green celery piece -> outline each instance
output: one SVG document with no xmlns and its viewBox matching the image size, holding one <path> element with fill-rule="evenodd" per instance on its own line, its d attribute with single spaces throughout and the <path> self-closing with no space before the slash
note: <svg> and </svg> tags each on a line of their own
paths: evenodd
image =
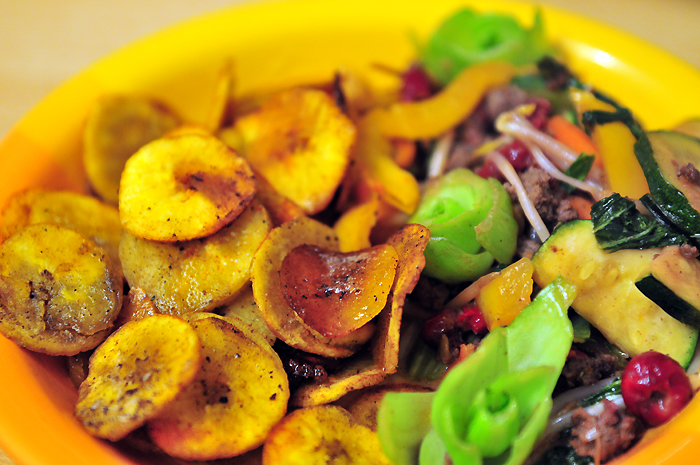
<svg viewBox="0 0 700 465">
<path fill-rule="evenodd" d="M 513 210 L 511 198 L 500 182 L 493 178 L 487 180 L 490 186 L 493 198 L 493 205 L 484 219 L 475 229 L 477 241 L 487 251 L 492 254 L 499 263 L 510 263 L 516 250 L 517 243 L 518 225 L 513 215 Z"/>
<path fill-rule="evenodd" d="M 553 50 L 546 40 L 539 10 L 536 11 L 532 29 L 526 30 L 513 17 L 492 13 L 478 13 L 468 8 L 459 11 L 445 21 L 433 34 L 421 54 L 421 60 L 431 76 L 443 85 L 447 83 L 466 67 L 485 61 L 502 60 L 518 65 L 537 62 L 543 56 L 552 54 Z"/>
<path fill-rule="evenodd" d="M 381 442 L 384 453 L 394 465 L 415 465 L 418 461 L 419 450 L 424 437 L 431 430 L 430 415 L 434 392 L 422 393 L 405 393 L 387 393 L 383 399 L 377 414 L 377 432 Z"/>
<path fill-rule="evenodd" d="M 435 395 L 431 417 L 433 426 L 443 441 L 455 465 L 477 465 L 482 463 L 483 448 L 467 441 L 475 403 L 480 397 L 479 392 L 485 389 L 500 390 L 513 396 L 522 412 L 521 426 L 516 436 L 509 438 L 510 447 L 496 457 L 491 457 L 489 463 L 501 465 L 516 465 L 525 459 L 544 428 L 551 408 L 551 395 L 571 345 L 573 333 L 567 310 L 576 295 L 576 288 L 559 277 L 539 293 L 530 305 L 506 328 L 497 328 L 484 339 L 480 347 L 469 359 L 453 368 L 445 378 Z"/>
<path fill-rule="evenodd" d="M 426 265 L 423 272 L 427 275 L 440 280 L 446 283 L 455 284 L 467 281 L 473 281 L 484 275 L 490 268 L 495 258 L 490 253 L 484 252 L 477 254 L 468 254 L 445 238 L 433 238 L 432 236 L 424 252 L 426 260 Z"/>
<path fill-rule="evenodd" d="M 446 463 L 445 461 L 447 450 L 443 442 L 435 430 L 431 429 L 426 435 L 420 447 L 419 460 L 419 465 L 442 465 Z"/>
<path fill-rule="evenodd" d="M 449 283 L 457 283 L 476 279 L 487 272 L 495 258 L 502 263 L 508 263 L 514 254 L 517 240 L 517 224 L 513 216 L 512 204 L 507 193 L 498 182 L 492 179 L 486 180 L 466 169 L 455 169 L 445 175 L 427 189 L 416 211 L 408 222 L 422 224 L 431 230 L 431 238 L 425 250 L 426 264 L 424 271 L 427 275 Z"/>
</svg>

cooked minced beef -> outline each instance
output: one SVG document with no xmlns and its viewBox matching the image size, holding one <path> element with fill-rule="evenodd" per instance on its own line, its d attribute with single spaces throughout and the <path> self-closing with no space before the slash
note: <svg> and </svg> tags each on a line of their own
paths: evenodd
<svg viewBox="0 0 700 465">
<path fill-rule="evenodd" d="M 560 186 L 558 182 L 554 179 L 545 171 L 537 166 L 534 165 L 529 167 L 520 174 L 520 178 L 528 195 L 545 224 L 550 228 L 561 222 L 569 221 L 578 218 L 578 214 L 569 201 L 565 199 L 566 193 Z M 510 183 L 505 183 L 504 186 L 511 196 L 513 202 L 517 202 L 517 197 L 515 189 Z"/>
<path fill-rule="evenodd" d="M 289 346 L 278 340 L 274 344 L 273 349 L 277 352 L 282 362 L 289 379 L 290 389 L 294 390 L 310 381 L 321 384 L 327 380 L 328 374 L 337 368 L 339 364 L 338 360 L 307 353 Z"/>
<path fill-rule="evenodd" d="M 641 426 L 638 420 L 624 409 L 620 409 L 616 404 L 608 400 L 602 400 L 603 412 L 597 416 L 590 415 L 584 408 L 578 408 L 572 415 L 573 426 L 570 444 L 579 456 L 590 456 L 595 458 L 597 463 L 604 463 L 627 450 L 633 445 L 641 431 Z"/>
<path fill-rule="evenodd" d="M 420 279 L 411 293 L 411 298 L 423 308 L 432 312 L 436 312 L 442 310 L 449 299 L 451 294 L 448 285 L 436 279 L 421 274 Z"/>
<path fill-rule="evenodd" d="M 684 178 L 688 182 L 696 185 L 700 185 L 700 172 L 692 163 L 688 163 L 688 164 L 680 168 L 678 172 L 678 178 Z"/>
<path fill-rule="evenodd" d="M 483 105 L 487 116 L 490 121 L 494 121 L 501 113 L 512 110 L 519 106 L 529 102 L 531 98 L 525 91 L 517 87 L 511 86 L 503 86 L 495 89 L 487 94 L 484 98 Z"/>
<path fill-rule="evenodd" d="M 684 244 L 680 246 L 680 252 L 683 257 L 690 260 L 697 258 L 700 254 L 700 253 L 696 247 L 689 244 Z"/>
<path fill-rule="evenodd" d="M 561 374 L 560 383 L 565 384 L 565 388 L 569 389 L 581 386 L 588 386 L 611 376 L 617 371 L 617 359 L 613 354 L 599 353 L 593 356 L 589 356 L 579 351 L 580 356 L 570 357 L 567 359 Z"/>
</svg>

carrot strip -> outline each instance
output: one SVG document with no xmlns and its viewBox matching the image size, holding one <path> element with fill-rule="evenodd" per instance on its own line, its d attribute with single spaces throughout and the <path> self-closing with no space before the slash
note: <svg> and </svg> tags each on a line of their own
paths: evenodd
<svg viewBox="0 0 700 465">
<path fill-rule="evenodd" d="M 578 196 L 573 195 L 569 196 L 569 200 L 572 206 L 578 213 L 580 219 L 591 219 L 591 208 L 594 203 L 585 198 Z"/>
<path fill-rule="evenodd" d="M 598 153 L 598 149 L 592 140 L 583 130 L 560 115 L 554 115 L 548 120 L 547 127 L 548 132 L 557 140 L 570 148 L 579 154 L 583 152 L 596 155 L 595 163 L 602 167 L 602 160 Z"/>
</svg>

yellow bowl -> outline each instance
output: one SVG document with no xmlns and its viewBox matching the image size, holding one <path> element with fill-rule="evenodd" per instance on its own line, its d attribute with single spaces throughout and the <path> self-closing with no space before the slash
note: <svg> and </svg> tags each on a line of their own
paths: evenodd
<svg viewBox="0 0 700 465">
<path fill-rule="evenodd" d="M 430 2 L 399 0 L 352 0 L 337 2 L 322 0 L 295 0 L 284 2 L 258 3 L 213 14 L 165 31 L 134 44 L 102 60 L 59 87 L 24 117 L 0 144 L 0 204 L 15 190 L 35 186 L 84 190 L 85 179 L 80 160 L 80 130 L 91 103 L 101 94 L 119 92 L 147 95 L 166 101 L 187 120 L 194 122 L 204 121 L 217 73 L 226 58 L 234 59 L 238 75 L 237 96 L 299 83 L 328 81 L 339 65 L 367 72 L 374 62 L 401 69 L 416 55 L 411 36 L 425 37 L 447 15 L 465 4 L 482 10 L 484 2 L 477 0 L 434 0 Z M 585 81 L 590 82 L 631 108 L 647 128 L 669 127 L 700 112 L 700 72 L 651 45 L 600 24 L 550 8 L 543 8 L 548 33 L 564 52 L 571 67 Z M 28 353 L 0 336 L 0 446 L 19 464 L 111 464 L 144 463 L 144 457 L 134 456 L 88 435 L 72 415 L 76 392 L 67 379 L 61 359 Z M 678 417 L 652 434 L 615 463 L 634 464 L 694 464 L 700 456 L 700 398 L 696 397 Z M 531 22 L 534 6 L 498 0 L 490 1 L 488 9 L 510 13 L 526 24 Z M 376 85 L 388 84 L 375 72 Z"/>
</svg>

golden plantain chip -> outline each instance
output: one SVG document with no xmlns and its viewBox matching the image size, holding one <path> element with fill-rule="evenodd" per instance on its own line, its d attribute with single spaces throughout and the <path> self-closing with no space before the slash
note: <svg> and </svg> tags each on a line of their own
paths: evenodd
<svg viewBox="0 0 700 465">
<path fill-rule="evenodd" d="M 126 161 L 143 146 L 152 141 L 161 137 L 179 124 L 178 118 L 162 103 L 134 96 L 115 96 L 102 97 L 94 105 L 87 120 L 83 138 L 83 159 L 89 182 L 97 194 L 107 202 L 117 205 L 120 179 Z"/>
<path fill-rule="evenodd" d="M 156 315 L 151 317 L 126 323 L 97 348 L 90 359 L 88 378 L 80 387 L 78 400 L 75 409 L 75 415 L 92 435 L 114 441 L 122 438 L 158 414 L 171 403 L 196 376 L 201 366 L 201 348 L 198 336 L 188 323 L 176 317 L 165 315 Z"/>
<path fill-rule="evenodd" d="M 306 215 L 300 207 L 290 200 L 279 194 L 265 178 L 261 175 L 256 173 L 256 178 L 258 190 L 255 198 L 263 204 L 270 214 L 274 227 L 278 226 L 284 223 Z"/>
<path fill-rule="evenodd" d="M 330 202 L 346 171 L 355 138 L 355 127 L 336 105 L 328 94 L 319 90 L 297 88 L 282 92 L 265 101 L 259 109 L 237 120 L 235 128 L 242 139 L 243 154 L 257 172 L 261 173 L 279 193 L 301 207 L 308 214 L 319 212 Z"/>
<path fill-rule="evenodd" d="M 166 411 L 148 423 L 149 435 L 158 446 L 170 455 L 188 460 L 209 460 L 240 455 L 261 445 L 274 425 L 285 416 L 289 395 L 289 386 L 282 362 L 266 341 L 260 339 L 258 343 L 246 335 L 246 328 L 235 327 L 236 321 L 213 315 L 207 316 L 200 314 L 192 316 L 190 323 L 202 342 L 202 366 L 195 380 Z"/>
<path fill-rule="evenodd" d="M 217 312 L 225 317 L 236 317 L 248 324 L 256 331 L 265 338 L 265 339 L 271 346 L 277 338 L 274 333 L 270 330 L 262 316 L 254 297 L 251 285 L 249 284 L 241 289 L 232 302 L 218 309 Z"/>
<path fill-rule="evenodd" d="M 68 356 L 66 358 L 66 366 L 69 379 L 76 388 L 79 388 L 80 384 L 87 378 L 89 365 L 89 359 L 93 351 L 88 352 L 81 352 L 77 354 Z"/>
<path fill-rule="evenodd" d="M 122 281 L 114 270 L 105 252 L 92 241 L 72 230 L 51 224 L 29 225 L 0 245 L 0 332 L 20 345 L 34 351 L 55 355 L 71 355 L 93 348 L 107 336 L 121 307 L 122 301 Z"/>
<path fill-rule="evenodd" d="M 282 288 L 279 273 L 284 259 L 291 250 L 302 245 L 314 245 L 329 250 L 338 250 L 338 239 L 335 235 L 333 229 L 307 217 L 302 217 L 273 229 L 255 254 L 251 268 L 251 276 L 254 296 L 264 320 L 272 331 L 285 343 L 300 350 L 324 356 L 337 358 L 348 357 L 358 350 L 361 345 L 368 340 L 372 333 L 362 329 L 349 334 L 344 338 L 331 338 L 323 336 L 305 323 L 287 303 Z"/>
<path fill-rule="evenodd" d="M 120 245 L 120 255 L 126 279 L 130 286 L 141 288 L 153 301 L 159 312 L 179 315 L 195 311 L 210 310 L 227 303 L 250 279 L 250 267 L 253 256 L 270 229 L 269 216 L 263 207 L 253 204 L 233 222 L 215 234 L 202 239 L 172 244 L 156 242 L 138 238 L 125 232 Z"/>
<path fill-rule="evenodd" d="M 263 447 L 263 465 L 324 465 L 328 464 L 343 465 L 365 464 L 390 465 L 389 461 L 383 453 L 377 434 L 364 426 L 356 423 L 348 412 L 338 406 L 318 406 L 298 410 L 290 414 L 272 430 Z"/>
<path fill-rule="evenodd" d="M 359 354 L 340 371 L 330 375 L 323 384 L 305 384 L 295 391 L 290 403 L 295 406 L 307 407 L 332 402 L 351 391 L 379 384 L 389 375 L 397 372 L 401 320 L 406 296 L 413 290 L 425 265 L 424 250 L 430 237 L 429 230 L 423 226 L 411 223 L 389 238 L 387 245 L 393 246 L 400 258 L 392 288 L 392 293 L 386 306 L 375 320 L 377 328 L 370 348 Z"/>
<path fill-rule="evenodd" d="M 256 190 L 255 180 L 248 162 L 215 137 L 190 132 L 177 136 L 161 138 L 146 145 L 127 161 L 120 183 L 119 206 L 122 225 L 130 234 L 145 239 L 168 242 L 191 240 L 213 234 L 240 215 L 253 198 Z"/>
<path fill-rule="evenodd" d="M 99 201 L 96 198 L 68 191 L 46 191 L 38 189 L 31 189 L 14 194 L 8 201 L 3 211 L 0 229 L 0 242 L 30 224 L 45 223 L 52 223 L 72 229 L 92 240 L 106 252 L 117 272 L 121 275 L 121 266 L 118 253 L 119 244 L 122 230 L 118 210 L 112 206 Z"/>
</svg>

